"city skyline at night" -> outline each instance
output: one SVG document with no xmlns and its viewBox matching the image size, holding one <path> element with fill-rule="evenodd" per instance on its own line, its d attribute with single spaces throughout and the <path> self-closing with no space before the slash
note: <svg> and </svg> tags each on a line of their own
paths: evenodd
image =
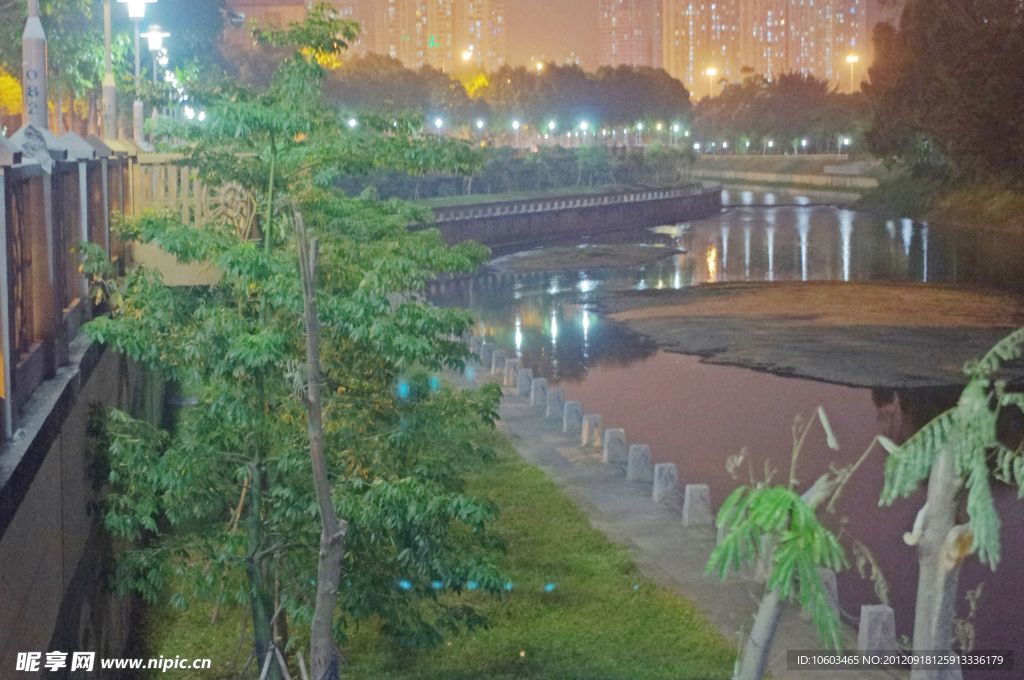
<svg viewBox="0 0 1024 680">
<path fill-rule="evenodd" d="M 479 69 L 492 71 L 506 64 L 517 66 L 540 62 L 577 63 L 586 68 L 623 65 L 663 68 L 699 96 L 719 91 L 724 82 L 736 82 L 746 74 L 757 73 L 773 78 L 790 71 L 829 80 L 843 89 L 852 88 L 871 62 L 873 26 L 879 21 L 896 19 L 898 12 L 876 0 L 577 0 L 539 9 L 539 0 L 510 3 L 505 0 L 332 0 L 342 16 L 361 22 L 364 36 L 352 49 L 357 54 L 372 52 L 391 56 L 412 69 L 427 65 L 451 73 Z M 309 4 L 308 0 L 229 0 L 229 5 L 250 20 L 279 25 L 299 19 Z M 573 30 L 553 30 L 570 24 Z M 851 70 L 849 56 L 857 55 Z M 235 28 L 236 37 L 246 32 Z"/>
</svg>

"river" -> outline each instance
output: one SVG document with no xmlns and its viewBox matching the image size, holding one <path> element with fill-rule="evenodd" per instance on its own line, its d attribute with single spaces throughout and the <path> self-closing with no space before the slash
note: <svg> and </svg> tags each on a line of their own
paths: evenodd
<svg viewBox="0 0 1024 680">
<path fill-rule="evenodd" d="M 825 408 L 841 446 L 838 454 L 829 449 L 820 428 L 813 429 L 801 457 L 800 479 L 809 484 L 830 465 L 856 461 L 879 433 L 901 442 L 956 400 L 957 389 L 859 389 L 704 363 L 699 358 L 667 352 L 596 314 L 588 304 L 605 290 L 676 288 L 730 281 L 839 281 L 912 282 L 1024 292 L 1024 239 L 994 232 L 963 233 L 903 219 L 888 219 L 838 206 L 817 204 L 809 197 L 778 192 L 732 189 L 723 192 L 722 214 L 698 221 L 602 235 L 593 242 L 669 246 L 685 251 L 633 268 L 506 273 L 490 268 L 474 277 L 438 282 L 430 293 L 437 303 L 470 308 L 499 346 L 513 347 L 535 374 L 563 387 L 568 398 L 584 402 L 586 411 L 603 414 L 605 427 L 624 427 L 630 443 L 649 443 L 656 461 L 677 463 L 682 483 L 709 483 L 716 508 L 736 485 L 764 475 L 767 467 L 788 475 L 795 417 L 809 418 L 820 405 Z M 911 635 L 917 576 L 915 552 L 902 541 L 922 503 L 921 495 L 879 509 L 884 458 L 877 448 L 848 486 L 829 525 L 842 534 L 852 566 L 838 577 L 843 617 L 852 622 L 863 605 L 888 599 L 897 612 L 897 635 Z M 1024 506 L 1008 488 L 996 488 L 1002 520 L 1003 557 L 995 574 L 972 558 L 962 570 L 959 609 L 962 636 L 980 650 L 1013 649 L 1024 664 Z M 725 468 L 726 458 L 745 450 L 749 464 L 733 479 Z M 885 578 L 884 584 L 870 578 L 872 563 Z M 972 617 L 969 599 L 976 595 L 977 609 Z"/>
</svg>

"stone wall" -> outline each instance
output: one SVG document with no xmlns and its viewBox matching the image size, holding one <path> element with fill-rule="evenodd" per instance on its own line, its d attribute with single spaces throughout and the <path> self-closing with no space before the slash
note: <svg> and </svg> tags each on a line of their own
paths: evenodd
<svg viewBox="0 0 1024 680">
<path fill-rule="evenodd" d="M 94 651 L 99 656 L 122 656 L 129 642 L 132 602 L 114 596 L 105 588 L 110 543 L 99 523 L 97 486 L 87 430 L 94 407 L 99 404 L 115 404 L 132 411 L 160 412 L 152 402 L 153 392 L 138 370 L 111 351 L 105 351 L 79 335 L 70 346 L 70 362 L 33 393 L 19 431 L 0 450 L 0 612 L 0 677 L 13 677 L 17 652 L 78 651 Z"/>
</svg>

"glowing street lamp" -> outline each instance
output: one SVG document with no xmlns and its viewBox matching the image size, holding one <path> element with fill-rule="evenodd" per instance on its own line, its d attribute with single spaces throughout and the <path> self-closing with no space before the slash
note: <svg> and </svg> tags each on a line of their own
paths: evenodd
<svg viewBox="0 0 1024 680">
<path fill-rule="evenodd" d="M 437 117 L 433 122 L 437 135 L 440 136 L 445 123 L 442 117 Z"/>
<path fill-rule="evenodd" d="M 545 69 L 545 63 L 542 61 L 537 61 L 535 69 L 539 72 L 543 72 Z"/>
<path fill-rule="evenodd" d="M 484 129 L 485 125 L 485 121 L 481 119 L 478 119 L 475 124 L 477 129 L 482 131 Z"/>
<path fill-rule="evenodd" d="M 461 57 L 462 61 L 468 63 L 473 59 L 474 55 L 474 46 L 470 45 L 468 48 L 461 53 Z"/>
<path fill-rule="evenodd" d="M 512 122 L 512 127 L 515 133 L 515 145 L 517 149 L 520 144 L 520 135 L 521 121 L 515 118 Z"/>
<path fill-rule="evenodd" d="M 846 58 L 846 62 L 850 67 L 850 91 L 851 93 L 855 92 L 855 86 L 854 82 L 855 76 L 855 69 L 860 60 L 859 55 L 851 53 Z"/>
<path fill-rule="evenodd" d="M 584 120 L 580 122 L 579 126 L 580 130 L 584 132 L 585 134 L 589 129 L 589 122 Z"/>
<path fill-rule="evenodd" d="M 146 4 L 154 4 L 157 0 L 118 0 L 119 3 L 127 5 L 129 18 L 133 19 L 134 29 L 135 86 L 136 97 L 133 103 L 133 136 L 137 145 L 143 146 L 145 142 L 142 138 L 143 118 L 143 105 L 138 96 L 141 78 L 140 29 L 140 24 L 145 15 Z"/>
<path fill-rule="evenodd" d="M 160 26 L 155 24 L 150 26 L 145 33 L 139 35 L 147 40 L 150 52 L 162 52 L 164 39 L 170 36 L 170 33 L 162 30 Z"/>
<path fill-rule="evenodd" d="M 347 124 L 350 129 L 355 129 L 358 125 L 358 120 L 355 118 L 352 118 L 348 119 Z"/>
<path fill-rule="evenodd" d="M 711 98 L 713 95 L 713 91 L 714 79 L 718 74 L 717 68 L 713 67 L 706 68 L 705 75 L 709 78 L 709 83 L 708 98 Z"/>
<path fill-rule="evenodd" d="M 557 129 L 557 125 L 556 121 L 552 120 L 548 123 L 548 127 L 549 131 L 553 132 Z"/>
</svg>

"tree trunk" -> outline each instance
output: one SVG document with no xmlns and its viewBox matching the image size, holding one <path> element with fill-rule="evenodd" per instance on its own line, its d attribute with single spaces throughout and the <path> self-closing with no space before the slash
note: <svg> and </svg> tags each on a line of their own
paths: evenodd
<svg viewBox="0 0 1024 680">
<path fill-rule="evenodd" d="M 963 485 L 954 468 L 952 451 L 948 447 L 940 451 L 932 467 L 929 478 L 926 502 L 919 512 L 913 532 L 905 536 L 906 543 L 917 546 L 919 563 L 919 578 L 914 622 L 913 651 L 918 652 L 951 652 L 953 642 L 953 630 L 960 563 L 969 553 L 972 541 L 967 527 L 955 524 Z M 958 680 L 962 677 L 959 669 L 914 669 L 911 674 L 911 680 Z"/>
<path fill-rule="evenodd" d="M 766 671 L 773 641 L 785 604 L 781 599 L 778 589 L 772 589 L 765 592 L 759 605 L 750 634 L 747 639 L 739 666 L 732 680 L 762 680 Z M 832 496 L 841 481 L 838 476 L 828 473 L 818 478 L 814 484 L 802 495 L 802 500 L 814 511 Z M 763 548 L 766 558 L 770 560 L 770 549 Z M 770 566 L 765 581 L 770 577 Z"/>
<path fill-rule="evenodd" d="M 769 655 L 773 641 L 783 609 L 783 605 L 777 588 L 766 592 L 761 601 L 750 633 L 744 646 L 744 650 L 740 665 L 733 680 L 761 680 L 766 672 Z"/>
<path fill-rule="evenodd" d="M 250 467 L 251 482 L 249 497 L 250 498 L 247 525 L 250 552 L 246 564 L 250 590 L 249 594 L 254 636 L 254 650 L 258 666 L 263 664 L 273 643 L 271 600 L 266 587 L 265 558 L 262 553 L 262 493 L 265 487 L 265 481 L 259 463 L 253 463 Z M 267 675 L 268 680 L 280 680 L 280 671 L 276 664 L 272 664 Z"/>
<path fill-rule="evenodd" d="M 316 239 L 308 244 L 302 215 L 295 211 L 294 216 L 303 292 L 306 339 L 308 384 L 307 401 L 307 422 L 313 478 L 322 527 L 319 554 L 317 589 L 311 632 L 310 660 L 313 680 L 337 680 L 340 675 L 341 653 L 333 637 L 333 624 L 344 560 L 347 523 L 339 518 L 333 504 L 324 448 L 319 341 L 319 324 L 316 302 L 316 273 L 318 254 Z"/>
</svg>

